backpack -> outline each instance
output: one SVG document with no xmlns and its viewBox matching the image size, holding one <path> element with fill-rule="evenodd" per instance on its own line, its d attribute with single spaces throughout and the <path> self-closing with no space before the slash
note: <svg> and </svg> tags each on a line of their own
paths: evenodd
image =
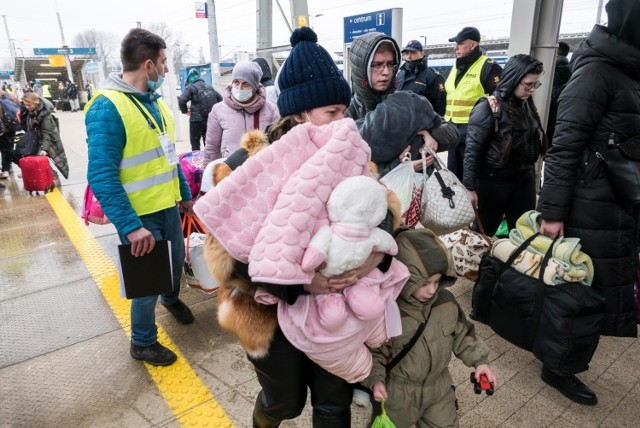
<svg viewBox="0 0 640 428">
<path fill-rule="evenodd" d="M 83 208 L 81 216 L 87 226 L 91 223 L 100 225 L 109 224 L 110 222 L 104 213 L 99 202 L 92 192 L 91 188 L 87 184 L 85 191 L 83 201 Z"/>
<path fill-rule="evenodd" d="M 19 119 L 19 107 L 9 100 L 2 98 L 4 99 L 0 99 L 0 103 L 2 104 L 3 114 L 1 119 L 3 123 L 7 129 L 13 129 L 14 133 L 22 130 Z"/>
<path fill-rule="evenodd" d="M 197 97 L 199 104 L 204 108 L 204 113 L 205 118 L 209 113 L 214 104 L 218 102 L 216 91 L 210 86 L 206 86 L 203 88 L 198 90 Z"/>
<path fill-rule="evenodd" d="M 77 97 L 78 93 L 78 89 L 76 85 L 74 84 L 70 84 L 68 88 L 67 93 L 68 97 L 73 99 Z"/>
<path fill-rule="evenodd" d="M 204 170 L 203 163 L 204 165 L 204 152 L 200 151 L 193 151 L 180 154 L 179 157 L 180 166 L 190 189 L 193 200 L 195 201 L 199 195 L 202 182 L 202 178 Z"/>
</svg>

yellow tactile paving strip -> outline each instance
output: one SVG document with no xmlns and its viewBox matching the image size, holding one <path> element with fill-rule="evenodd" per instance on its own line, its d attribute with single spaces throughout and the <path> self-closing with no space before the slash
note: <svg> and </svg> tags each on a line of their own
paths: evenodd
<svg viewBox="0 0 640 428">
<path fill-rule="evenodd" d="M 178 360 L 169 367 L 157 367 L 144 363 L 170 409 L 176 416 L 178 422 L 185 427 L 233 427 L 233 424 L 222 407 L 215 400 L 213 396 L 163 329 L 158 325 L 158 336 L 161 343 L 177 354 Z M 117 267 L 109 258 L 58 189 L 46 195 L 47 199 L 76 249 L 126 334 L 130 337 L 130 301 L 120 297 L 119 279 Z"/>
</svg>

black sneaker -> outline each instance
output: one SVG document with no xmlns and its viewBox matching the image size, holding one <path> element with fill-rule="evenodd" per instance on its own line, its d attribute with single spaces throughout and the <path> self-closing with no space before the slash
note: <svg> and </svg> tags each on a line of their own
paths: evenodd
<svg viewBox="0 0 640 428">
<path fill-rule="evenodd" d="M 583 383 L 574 375 L 564 375 L 558 374 L 550 370 L 543 366 L 541 376 L 543 381 L 557 390 L 566 397 L 575 402 L 580 404 L 592 406 L 596 405 L 598 401 L 595 393 Z"/>
<path fill-rule="evenodd" d="M 167 348 L 157 342 L 148 346 L 138 346 L 131 343 L 130 352 L 131 357 L 137 360 L 141 360 L 155 366 L 168 366 L 175 362 L 177 358 L 176 354 Z"/>
<path fill-rule="evenodd" d="M 180 299 L 175 304 L 171 305 L 167 305 L 163 304 L 163 305 L 175 318 L 179 323 L 184 324 L 189 324 L 194 321 L 194 317 L 191 311 L 188 306 L 184 304 Z"/>
</svg>

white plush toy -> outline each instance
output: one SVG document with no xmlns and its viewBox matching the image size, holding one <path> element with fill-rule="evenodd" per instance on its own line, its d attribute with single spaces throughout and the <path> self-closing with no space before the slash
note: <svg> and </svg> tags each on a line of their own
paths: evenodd
<svg viewBox="0 0 640 428">
<path fill-rule="evenodd" d="M 320 272 L 324 277 L 332 277 L 361 266 L 374 250 L 394 255 L 398 252 L 396 242 L 390 234 L 377 227 L 387 215 L 387 190 L 372 177 L 356 176 L 344 180 L 332 192 L 327 203 L 330 225 L 321 227 L 311 240 L 302 260 L 302 270 L 310 271 L 325 263 Z M 319 317 L 322 325 L 329 330 L 334 330 L 340 327 L 349 315 L 349 307 L 358 319 L 371 320 L 383 315 L 385 304 L 379 294 L 380 284 L 368 285 L 361 281 L 339 293 L 316 295 Z"/>
</svg>

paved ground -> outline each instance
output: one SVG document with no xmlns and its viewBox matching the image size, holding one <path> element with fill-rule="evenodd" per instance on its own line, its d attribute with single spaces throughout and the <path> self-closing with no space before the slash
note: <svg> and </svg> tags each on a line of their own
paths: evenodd
<svg viewBox="0 0 640 428">
<path fill-rule="evenodd" d="M 58 113 L 71 170 L 70 179 L 62 180 L 61 195 L 28 196 L 17 173 L 5 182 L 9 188 L 0 192 L 0 427 L 105 427 L 250 426 L 252 406 L 259 387 L 251 367 L 234 338 L 221 330 L 216 321 L 216 298 L 190 289 L 183 290 L 182 297 L 195 313 L 196 322 L 188 326 L 178 325 L 162 307 L 158 308 L 158 323 L 163 331 L 162 340 L 171 342 L 182 355 L 183 367 L 154 369 L 128 357 L 128 303 L 117 296 L 113 265 L 117 239 L 113 226 L 85 226 L 76 222 L 86 181 L 86 144 L 82 113 Z M 603 337 L 589 371 L 579 376 L 597 392 L 600 402 L 593 408 L 572 403 L 539 379 L 540 364 L 530 353 L 515 348 L 498 337 L 487 326 L 477 325 L 478 331 L 492 349 L 491 360 L 501 384 L 492 397 L 474 395 L 468 377 L 470 370 L 454 359 L 451 369 L 458 391 L 462 427 L 640 427 L 640 340 Z M 472 284 L 460 280 L 453 290 L 464 308 L 469 309 Z M 282 423 L 283 427 L 311 427 L 308 405 L 300 418 Z M 365 427 L 368 416 L 366 409 L 353 407 L 353 427 Z M 182 118 L 184 135 L 188 132 L 187 121 Z M 181 142 L 180 151 L 188 150 L 188 143 Z"/>
</svg>

